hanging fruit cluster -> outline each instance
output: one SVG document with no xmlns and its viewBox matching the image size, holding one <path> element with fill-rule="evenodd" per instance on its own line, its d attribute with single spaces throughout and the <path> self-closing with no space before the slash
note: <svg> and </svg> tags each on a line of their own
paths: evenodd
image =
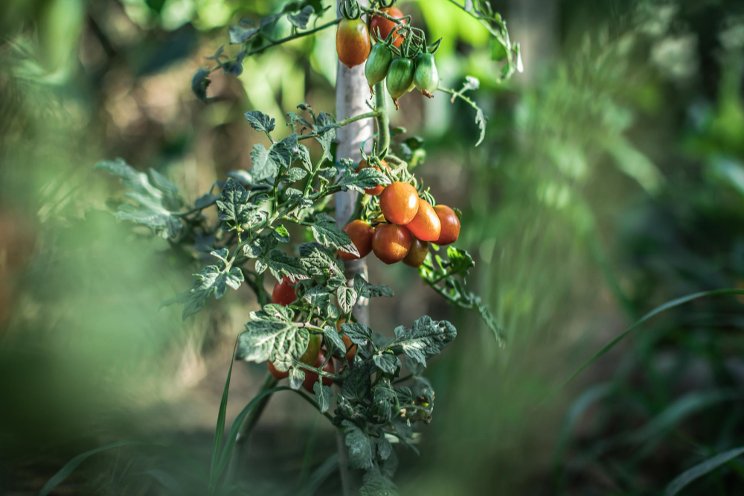
<svg viewBox="0 0 744 496">
<path fill-rule="evenodd" d="M 386 186 L 377 186 L 364 192 L 370 197 L 377 197 L 376 201 L 367 201 L 366 218 L 375 219 L 371 222 L 361 219 L 354 219 L 343 228 L 358 250 L 359 256 L 345 252 L 339 252 L 339 256 L 345 261 L 366 257 L 371 251 L 384 263 L 391 264 L 401 261 L 416 268 L 422 264 L 428 252 L 430 244 L 447 245 L 456 241 L 460 231 L 460 219 L 452 208 L 445 205 L 433 206 L 431 202 L 421 196 L 418 191 L 410 182 L 397 180 Z M 375 167 L 388 173 L 393 174 L 385 160 L 372 159 L 376 163 Z M 358 170 L 369 166 L 366 159 L 359 164 Z"/>
<path fill-rule="evenodd" d="M 409 24 L 409 17 L 405 16 L 401 10 L 392 6 L 373 11 L 368 26 L 361 19 L 361 10 L 356 2 L 343 2 L 341 9 L 343 18 L 339 24 L 336 37 L 336 46 L 339 59 L 344 65 L 351 68 L 365 62 L 365 76 L 371 89 L 375 84 L 384 81 L 397 110 L 399 108 L 398 99 L 415 88 L 428 97 L 433 97 L 433 92 L 439 87 L 439 77 L 433 54 L 438 47 L 439 41 L 427 46 L 425 32 Z M 375 43 L 372 47 L 370 38 L 374 39 Z"/>
</svg>

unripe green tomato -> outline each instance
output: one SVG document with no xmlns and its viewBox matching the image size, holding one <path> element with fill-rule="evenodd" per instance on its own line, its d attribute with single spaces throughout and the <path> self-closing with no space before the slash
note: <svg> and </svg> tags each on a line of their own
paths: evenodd
<svg viewBox="0 0 744 496">
<path fill-rule="evenodd" d="M 300 358 L 300 361 L 309 365 L 314 365 L 320 352 L 321 347 L 322 343 L 322 336 L 319 334 L 311 334 L 308 345 L 306 350 Z"/>
<path fill-rule="evenodd" d="M 414 62 L 410 59 L 402 57 L 398 57 L 393 60 L 387 73 L 386 86 L 397 108 L 398 108 L 397 100 L 406 93 L 413 82 L 414 72 Z"/>
<path fill-rule="evenodd" d="M 427 97 L 432 97 L 434 91 L 439 87 L 439 77 L 433 54 L 429 53 L 420 53 L 416 58 L 416 67 L 414 75 L 414 82 L 416 87 Z"/>
<path fill-rule="evenodd" d="M 371 87 L 385 78 L 393 58 L 393 54 L 389 46 L 384 43 L 377 43 L 372 49 L 365 65 L 365 76 L 370 86 Z"/>
</svg>

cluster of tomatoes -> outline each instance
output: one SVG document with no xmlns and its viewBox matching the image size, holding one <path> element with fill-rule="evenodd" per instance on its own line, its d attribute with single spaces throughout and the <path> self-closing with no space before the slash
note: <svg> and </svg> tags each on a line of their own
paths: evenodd
<svg viewBox="0 0 744 496">
<path fill-rule="evenodd" d="M 426 46 L 421 47 L 419 53 L 413 57 L 408 57 L 409 47 L 400 48 L 405 39 L 405 34 L 400 32 L 406 23 L 403 13 L 396 7 L 388 7 L 381 10 L 384 15 L 375 15 L 371 17 L 369 27 L 360 19 L 343 19 L 339 25 L 336 38 L 336 46 L 339 60 L 349 68 L 365 63 L 365 75 L 370 87 L 384 80 L 397 109 L 397 99 L 417 87 L 426 97 L 431 97 L 439 84 L 439 78 L 433 54 L 429 52 Z M 377 41 L 372 48 L 370 30 Z"/>
<path fill-rule="evenodd" d="M 311 334 L 307 348 L 299 360 L 304 363 L 323 370 L 328 373 L 333 374 L 335 370 L 334 360 L 329 356 L 323 346 L 323 337 L 319 334 Z M 283 305 L 291 305 L 297 298 L 294 281 L 285 276 L 273 289 L 271 297 L 273 303 Z M 342 339 L 346 348 L 345 359 L 350 362 L 354 359 L 357 351 L 357 345 L 353 344 L 348 336 L 342 334 Z M 313 393 L 313 386 L 318 380 L 318 373 L 306 369 L 303 386 L 308 392 Z M 289 377 L 289 371 L 279 371 L 272 362 L 268 362 L 268 369 L 272 376 L 279 380 Z M 324 385 L 330 386 L 333 382 L 330 377 L 323 376 L 322 381 Z M 336 324 L 337 330 L 341 334 L 341 325 L 345 320 L 340 318 Z"/>
<path fill-rule="evenodd" d="M 420 197 L 415 187 L 405 182 L 397 181 L 385 186 L 380 185 L 364 191 L 370 196 L 379 196 L 379 206 L 385 221 L 374 225 L 359 218 L 350 222 L 343 228 L 359 252 L 359 256 L 346 252 L 339 252 L 339 256 L 347 261 L 365 257 L 372 251 L 383 263 L 392 264 L 400 261 L 417 268 L 423 263 L 431 242 L 441 245 L 452 244 L 459 236 L 461 225 L 460 220 L 452 208 L 445 205 L 432 206 L 428 201 Z M 360 164 L 359 169 L 370 166 L 364 161 Z M 381 167 L 388 167 L 384 160 L 380 161 Z"/>
</svg>

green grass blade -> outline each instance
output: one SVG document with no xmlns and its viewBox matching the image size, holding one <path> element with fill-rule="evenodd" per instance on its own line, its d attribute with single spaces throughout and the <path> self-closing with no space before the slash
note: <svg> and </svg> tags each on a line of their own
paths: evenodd
<svg viewBox="0 0 744 496">
<path fill-rule="evenodd" d="M 232 354 L 221 399 L 215 431 L 215 437 L 212 448 L 209 477 L 209 488 L 211 494 L 219 477 L 215 472 L 222 446 L 226 419 L 226 412 L 229 395 L 229 389 L 238 341 L 237 337 Z"/>
<path fill-rule="evenodd" d="M 665 491 L 665 496 L 672 496 L 677 494 L 689 484 L 699 478 L 707 474 L 734 459 L 744 454 L 744 447 L 740 447 L 720 453 L 693 467 L 687 470 L 675 478 L 667 487 Z"/>
<path fill-rule="evenodd" d="M 132 441 L 119 441 L 90 450 L 74 457 L 68 462 L 56 473 L 49 479 L 39 492 L 39 496 L 46 496 L 73 473 L 83 462 L 92 456 L 101 452 L 129 445 L 140 444 Z"/>
<path fill-rule="evenodd" d="M 585 362 L 574 372 L 564 384 L 564 387 L 571 382 L 587 368 L 613 348 L 617 344 L 646 322 L 660 314 L 668 310 L 685 304 L 698 299 L 710 297 L 737 295 L 744 295 L 744 290 L 740 289 L 727 289 L 729 288 L 701 292 L 690 294 L 667 302 L 655 308 L 646 314 L 620 334 L 609 342 Z"/>
</svg>

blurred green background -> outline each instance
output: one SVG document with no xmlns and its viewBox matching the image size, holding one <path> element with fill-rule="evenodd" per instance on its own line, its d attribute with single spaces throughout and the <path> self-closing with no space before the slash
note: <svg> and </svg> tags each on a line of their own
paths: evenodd
<svg viewBox="0 0 744 496">
<path fill-rule="evenodd" d="M 491 305 L 509 338 L 501 350 L 475 315 L 445 308 L 409 268 L 370 262 L 373 281 L 391 285 L 398 295 L 372 309 L 372 326 L 385 331 L 425 313 L 454 320 L 459 337 L 428 371 L 438 395 L 433 423 L 423 429 L 419 456 L 403 450 L 397 480 L 403 495 L 556 494 L 659 494 L 676 475 L 717 453 L 744 446 L 744 300 L 733 297 L 705 298 L 674 308 L 642 326 L 564 388 L 563 383 L 586 360 L 645 313 L 674 298 L 704 290 L 744 287 L 744 4 L 718 0 L 516 0 L 493 3 L 507 18 L 513 39 L 522 44 L 525 71 L 507 83 L 498 80 L 499 66 L 490 60 L 487 31 L 444 0 L 399 3 L 433 38 L 444 37 L 437 59 L 444 85 L 457 88 L 467 74 L 481 79 L 477 99 L 490 117 L 486 140 L 478 149 L 472 111 L 440 95 L 430 102 L 410 93 L 392 121 L 426 138 L 428 157 L 420 172 L 439 200 L 463 209 L 463 245 L 477 257 L 472 283 Z M 74 455 L 118 439 L 141 442 L 91 457 L 57 489 L 57 494 L 202 494 L 219 399 L 234 339 L 256 302 L 245 287 L 184 323 L 178 308 L 161 304 L 189 286 L 195 266 L 169 249 L 166 241 L 139 236 L 113 219 L 105 205 L 118 186 L 91 169 L 98 160 L 120 156 L 141 169 L 154 168 L 176 181 L 193 200 L 230 170 L 250 167 L 249 148 L 257 138 L 241 115 L 255 108 L 277 117 L 304 101 L 323 111 L 333 111 L 335 66 L 333 30 L 246 59 L 240 78 L 216 74 L 209 92 L 216 100 L 206 106 L 191 95 L 191 76 L 227 38 L 227 25 L 277 10 L 281 1 L 195 0 L 7 0 L 0 9 L 0 345 L 0 483 L 2 494 L 33 494 Z M 262 419 L 244 467 L 247 494 L 293 494 L 335 448 L 333 431 L 294 397 L 276 397 Z M 744 459 L 738 458 L 690 485 L 683 494 L 741 494 L 744 490 Z M 237 363 L 228 413 L 233 416 L 258 388 L 265 369 Z M 333 476 L 320 492 L 335 495 L 341 486 Z"/>
</svg>

